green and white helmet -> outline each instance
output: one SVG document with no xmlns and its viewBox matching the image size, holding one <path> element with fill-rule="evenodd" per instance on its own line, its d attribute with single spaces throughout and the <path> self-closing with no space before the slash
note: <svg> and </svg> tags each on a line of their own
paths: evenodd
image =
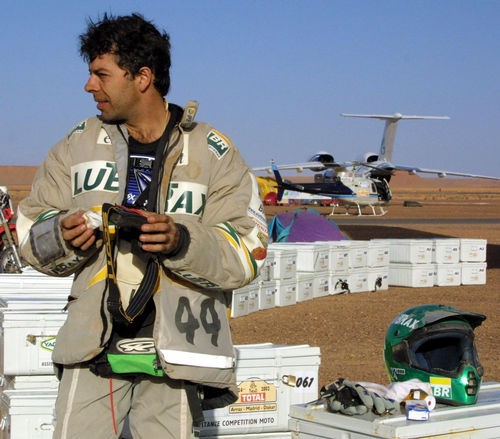
<svg viewBox="0 0 500 439">
<path fill-rule="evenodd" d="M 432 392 L 438 402 L 453 405 L 475 404 L 483 375 L 483 368 L 479 362 L 474 341 L 474 329 L 486 319 L 485 315 L 460 311 L 453 307 L 442 305 L 422 305 L 407 310 L 396 317 L 389 327 L 385 338 L 384 357 L 390 380 L 400 382 L 415 379 L 431 383 Z"/>
</svg>

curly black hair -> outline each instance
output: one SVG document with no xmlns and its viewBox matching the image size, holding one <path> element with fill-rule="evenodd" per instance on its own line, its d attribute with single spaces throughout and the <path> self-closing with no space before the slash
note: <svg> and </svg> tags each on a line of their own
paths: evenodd
<svg viewBox="0 0 500 439">
<path fill-rule="evenodd" d="M 106 14 L 98 22 L 94 22 L 89 18 L 87 32 L 80 35 L 80 54 L 87 63 L 92 62 L 97 56 L 107 53 L 113 53 L 119 57 L 118 65 L 130 73 L 134 77 L 142 67 L 149 67 L 155 76 L 154 85 L 161 95 L 165 96 L 168 92 L 170 87 L 170 68 L 171 64 L 170 53 L 170 42 L 169 35 L 165 32 L 161 32 L 150 22 L 144 19 L 142 15 L 135 13 L 128 16 L 120 16 L 116 17 Z"/>
</svg>

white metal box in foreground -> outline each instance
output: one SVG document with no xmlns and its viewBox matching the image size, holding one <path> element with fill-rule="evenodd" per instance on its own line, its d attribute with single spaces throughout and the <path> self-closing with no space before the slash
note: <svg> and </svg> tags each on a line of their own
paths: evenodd
<svg viewBox="0 0 500 439">
<path fill-rule="evenodd" d="M 318 398 L 318 373 L 320 362 L 320 348 L 307 345 L 289 346 L 266 344 L 236 346 L 237 353 L 236 376 L 239 392 L 239 400 L 226 408 L 204 411 L 205 420 L 201 427 L 201 436 L 214 436 L 245 433 L 252 434 L 264 432 L 282 432 L 288 430 L 288 417 L 290 405 L 309 402 Z"/>
<path fill-rule="evenodd" d="M 0 291 L 5 292 L 11 290 L 33 291 L 37 291 L 41 290 L 58 292 L 63 291 L 70 292 L 74 276 L 62 277 L 56 277 L 45 275 L 34 270 L 28 270 L 20 274 L 8 273 L 0 274 Z"/>
<path fill-rule="evenodd" d="M 7 310 L 0 311 L 0 320 L 2 331 L 0 339 L 0 373 L 4 375 L 41 375 L 54 373 L 51 355 L 54 347 L 57 333 L 66 319 L 66 314 L 60 311 L 42 310 Z"/>
<path fill-rule="evenodd" d="M 358 416 L 349 416 L 331 413 L 320 407 L 312 408 L 302 405 L 291 406 L 289 427 L 292 432 L 292 437 L 298 439 L 346 439 L 375 438 L 400 439 L 448 438 L 491 439 L 500 437 L 500 383 L 483 384 L 476 405 L 457 407 L 438 405 L 430 414 L 430 419 L 426 421 L 408 421 L 403 414 L 381 417 L 371 413 Z"/>
<path fill-rule="evenodd" d="M 292 433 L 288 431 L 284 431 L 282 432 L 259 433 L 251 434 L 235 434 L 216 436 L 202 436 L 206 439 L 292 439 Z"/>
<path fill-rule="evenodd" d="M 46 389 L 58 390 L 59 381 L 55 375 L 29 375 L 7 376 L 0 375 L 0 391 L 2 392 L 6 390 L 23 390 Z"/>
<path fill-rule="evenodd" d="M 57 390 L 49 389 L 24 389 L 20 390 L 6 390 L 0 396 L 2 419 L 0 423 L 0 437 L 3 439 L 51 439 L 53 434 L 54 426 L 54 407 L 57 394 Z"/>
</svg>

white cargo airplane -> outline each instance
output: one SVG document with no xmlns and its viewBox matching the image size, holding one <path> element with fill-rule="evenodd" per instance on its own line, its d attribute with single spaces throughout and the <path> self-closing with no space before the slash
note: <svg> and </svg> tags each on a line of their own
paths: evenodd
<svg viewBox="0 0 500 439">
<path fill-rule="evenodd" d="M 435 174 L 440 177 L 453 176 L 500 180 L 500 177 L 495 177 L 415 167 L 396 165 L 391 162 L 395 139 L 397 125 L 400 120 L 409 120 L 424 119 L 428 120 L 449 119 L 449 116 L 408 116 L 397 113 L 390 115 L 364 114 L 351 114 L 341 113 L 344 117 L 374 118 L 386 121 L 379 153 L 369 152 L 364 154 L 361 160 L 341 163 L 336 163 L 333 156 L 326 152 L 319 152 L 312 156 L 308 162 L 285 165 L 277 165 L 272 162 L 271 166 L 252 168 L 257 171 L 273 172 L 278 184 L 278 201 L 284 190 L 291 190 L 336 198 L 345 209 L 345 213 L 349 214 L 350 207 L 355 207 L 358 214 L 362 215 L 362 208 L 367 206 L 371 208 L 372 215 L 384 215 L 387 211 L 382 207 L 387 205 L 392 197 L 389 182 L 395 171 L 406 171 L 410 174 L 424 173 Z M 298 184 L 285 181 L 281 178 L 279 170 L 294 170 L 301 173 L 305 168 L 317 172 L 314 177 L 314 183 L 306 183 Z M 379 206 L 379 213 L 376 213 L 375 206 Z M 331 214 L 335 214 L 335 204 Z"/>
</svg>

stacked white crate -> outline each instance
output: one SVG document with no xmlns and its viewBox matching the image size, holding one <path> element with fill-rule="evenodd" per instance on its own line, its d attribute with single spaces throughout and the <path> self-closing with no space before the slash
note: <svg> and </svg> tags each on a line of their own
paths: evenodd
<svg viewBox="0 0 500 439">
<path fill-rule="evenodd" d="M 432 261 L 435 265 L 435 272 L 434 285 L 439 286 L 458 286 L 461 282 L 461 266 L 459 263 L 459 256 L 460 240 L 453 238 L 435 238 L 431 240 L 433 241 Z"/>
<path fill-rule="evenodd" d="M 390 246 L 390 256 L 389 285 L 415 287 L 446 286 L 456 286 L 462 284 L 486 284 L 486 240 L 480 239 L 446 238 L 434 238 L 432 239 L 399 239 L 375 240 L 388 242 Z"/>
<path fill-rule="evenodd" d="M 314 298 L 314 274 L 308 274 L 310 273 L 303 274 L 299 273 L 296 275 L 297 295 L 297 302 L 301 302 L 309 300 Z"/>
<path fill-rule="evenodd" d="M 368 244 L 367 267 L 368 265 L 368 287 L 369 291 L 387 290 L 389 285 L 389 276 L 390 254 L 389 244 L 386 242 L 370 240 Z"/>
<path fill-rule="evenodd" d="M 314 243 L 296 243 L 297 255 L 297 273 L 300 275 L 309 275 L 313 274 L 313 297 L 315 298 L 330 295 L 330 281 L 329 277 L 330 255 L 329 245 L 321 242 Z"/>
<path fill-rule="evenodd" d="M 249 314 L 249 295 L 251 290 L 258 289 L 258 285 L 252 284 L 248 284 L 250 285 L 236 289 L 232 291 L 231 310 L 230 317 L 234 318 L 242 316 Z"/>
<path fill-rule="evenodd" d="M 390 239 L 388 240 L 375 240 L 378 241 L 388 241 L 390 252 L 389 279 L 389 285 L 412 287 L 430 287 L 434 285 L 434 266 L 432 263 L 432 256 L 433 242 L 429 239 Z"/>
<path fill-rule="evenodd" d="M 369 291 L 368 280 L 368 249 L 369 241 L 357 240 L 346 241 L 349 243 L 349 269 L 348 284 L 349 292 L 352 293 L 364 292 Z"/>
<path fill-rule="evenodd" d="M 31 270 L 21 274 L 0 274 L 0 319 L 2 330 L 0 341 L 0 386 L 2 391 L 0 398 L 2 417 L 0 438 L 5 439 L 19 439 L 30 438 L 48 439 L 52 437 L 53 425 L 53 414 L 58 382 L 55 376 L 51 356 L 57 333 L 67 317 L 64 308 L 70 293 L 72 278 L 53 278 Z"/>
<path fill-rule="evenodd" d="M 486 260 L 487 240 L 483 239 L 472 239 L 460 238 L 460 261 L 462 273 L 461 278 L 461 283 L 466 285 L 486 284 L 486 271 L 487 265 Z"/>
<path fill-rule="evenodd" d="M 286 242 L 282 243 L 274 243 L 269 246 L 271 249 L 286 250 L 292 249 L 296 251 L 296 280 L 297 284 L 302 280 L 306 279 L 310 280 L 312 277 L 313 289 L 313 297 L 319 297 L 328 295 L 330 290 L 330 285 L 328 272 L 329 260 L 329 249 L 327 244 L 310 242 Z M 299 296 L 299 285 L 297 285 L 297 293 Z"/>
<path fill-rule="evenodd" d="M 349 289 L 349 261 L 350 241 L 346 240 L 340 240 L 338 241 L 317 241 L 316 244 L 327 245 L 329 249 L 329 264 L 328 268 L 329 290 L 329 294 L 338 294 L 347 292 Z"/>
<path fill-rule="evenodd" d="M 266 257 L 264 279 L 260 284 L 259 301 L 259 309 L 265 309 L 277 306 L 285 306 L 295 304 L 297 300 L 297 251 L 294 246 L 285 246 L 273 243 L 269 245 Z"/>
</svg>

